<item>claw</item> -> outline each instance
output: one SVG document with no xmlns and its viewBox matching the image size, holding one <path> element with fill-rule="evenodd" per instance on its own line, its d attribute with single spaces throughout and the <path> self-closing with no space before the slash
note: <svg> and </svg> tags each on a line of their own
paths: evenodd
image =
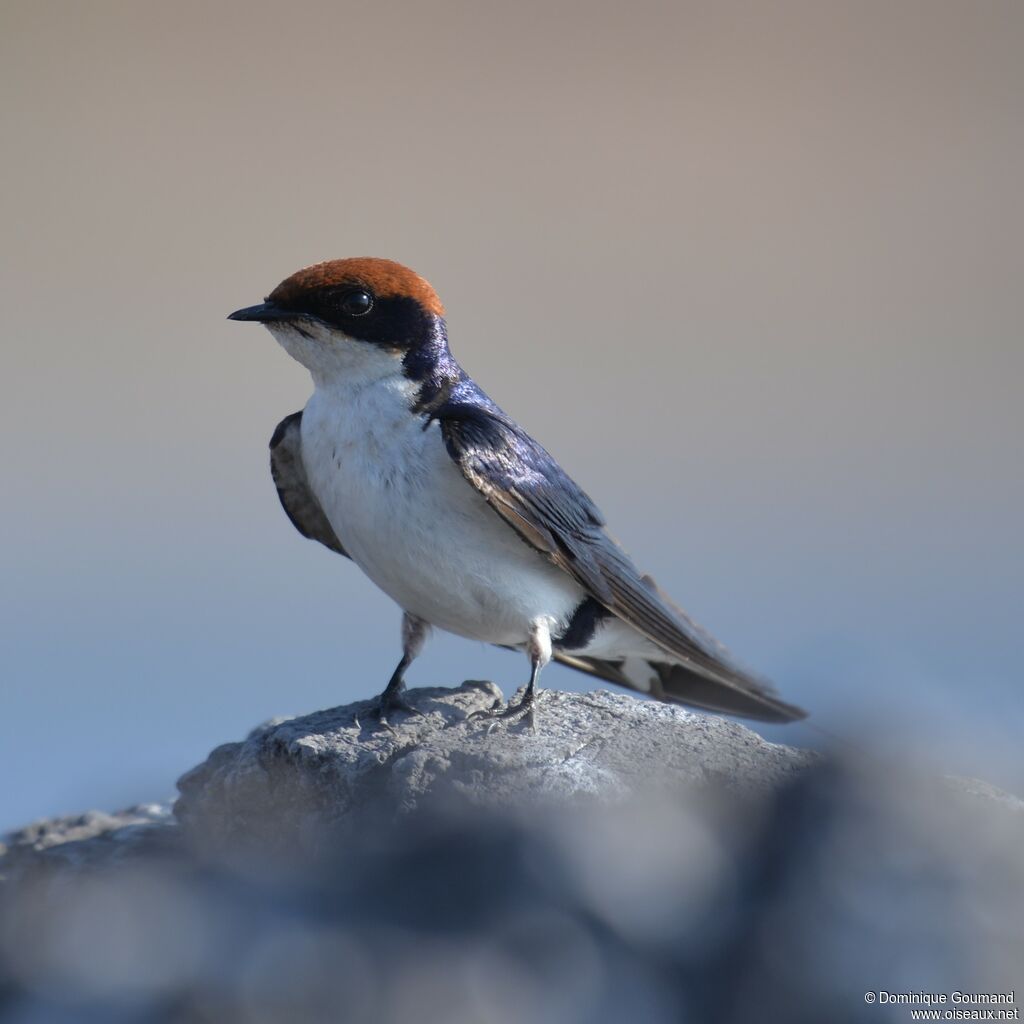
<svg viewBox="0 0 1024 1024">
<path fill-rule="evenodd" d="M 377 720 L 380 726 L 394 732 L 394 728 L 388 720 L 389 712 L 401 711 L 413 716 L 423 714 L 420 710 L 414 707 L 398 693 L 390 694 L 385 691 L 378 700 L 377 707 L 371 713 Z"/>
<path fill-rule="evenodd" d="M 521 719 L 530 732 L 536 733 L 536 718 L 535 714 L 536 700 L 536 694 L 528 691 L 521 700 L 515 704 L 511 702 L 506 706 L 502 706 L 500 702 L 496 701 L 494 706 L 488 709 L 475 712 L 468 716 L 467 721 L 486 719 L 491 719 L 487 731 L 488 736 L 500 722 L 506 722 L 512 724 Z"/>
<path fill-rule="evenodd" d="M 505 706 L 501 700 L 496 698 L 489 708 L 478 710 L 467 715 L 466 720 L 471 721 L 486 718 L 493 718 L 505 710 Z"/>
</svg>

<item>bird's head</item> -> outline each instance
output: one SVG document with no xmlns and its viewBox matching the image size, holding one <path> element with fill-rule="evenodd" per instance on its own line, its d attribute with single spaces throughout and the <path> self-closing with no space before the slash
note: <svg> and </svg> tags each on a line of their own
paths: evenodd
<svg viewBox="0 0 1024 1024">
<path fill-rule="evenodd" d="M 280 283 L 262 303 L 233 312 L 228 319 L 264 323 L 283 347 L 318 378 L 384 373 L 419 362 L 428 362 L 447 351 L 443 307 L 433 288 L 421 276 L 394 261 L 378 258 L 351 258 L 324 262 L 300 270 Z"/>
</svg>

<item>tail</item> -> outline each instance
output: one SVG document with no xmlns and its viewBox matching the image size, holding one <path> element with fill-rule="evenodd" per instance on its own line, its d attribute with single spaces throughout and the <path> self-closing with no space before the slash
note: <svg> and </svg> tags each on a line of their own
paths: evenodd
<svg viewBox="0 0 1024 1024">
<path fill-rule="evenodd" d="M 593 658 L 556 651 L 553 656 L 558 661 L 582 672 L 625 687 L 647 693 L 659 700 L 687 705 L 704 710 L 766 722 L 782 723 L 803 719 L 808 715 L 805 710 L 781 700 L 769 685 L 742 672 L 731 669 L 715 678 L 680 664 L 636 657 L 617 661 Z"/>
</svg>

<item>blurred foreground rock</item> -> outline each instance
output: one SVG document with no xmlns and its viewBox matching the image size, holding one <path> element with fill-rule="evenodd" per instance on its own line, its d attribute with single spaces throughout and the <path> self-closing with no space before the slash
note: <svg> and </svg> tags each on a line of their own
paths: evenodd
<svg viewBox="0 0 1024 1024">
<path fill-rule="evenodd" d="M 543 693 L 536 732 L 468 719 L 499 695 L 488 683 L 412 692 L 421 716 L 396 715 L 390 729 L 377 728 L 368 702 L 265 725 L 239 743 L 226 744 L 182 778 L 175 819 L 159 805 L 42 823 L 10 836 L 0 871 L 0 1022 L 324 1022 L 448 1024 L 745 1022 L 906 1021 L 909 1007 L 865 1003 L 865 991 L 1007 992 L 1024 980 L 1024 803 L 981 782 L 933 778 L 904 763 L 816 755 L 771 744 L 737 724 L 619 695 Z"/>
</svg>

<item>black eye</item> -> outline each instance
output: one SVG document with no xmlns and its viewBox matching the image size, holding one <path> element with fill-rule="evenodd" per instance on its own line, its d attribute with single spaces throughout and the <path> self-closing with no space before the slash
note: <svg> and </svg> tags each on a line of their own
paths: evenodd
<svg viewBox="0 0 1024 1024">
<path fill-rule="evenodd" d="M 373 296 L 367 290 L 359 289 L 347 293 L 341 300 L 340 306 L 343 313 L 353 316 L 359 316 L 367 314 L 373 307 Z"/>
</svg>

